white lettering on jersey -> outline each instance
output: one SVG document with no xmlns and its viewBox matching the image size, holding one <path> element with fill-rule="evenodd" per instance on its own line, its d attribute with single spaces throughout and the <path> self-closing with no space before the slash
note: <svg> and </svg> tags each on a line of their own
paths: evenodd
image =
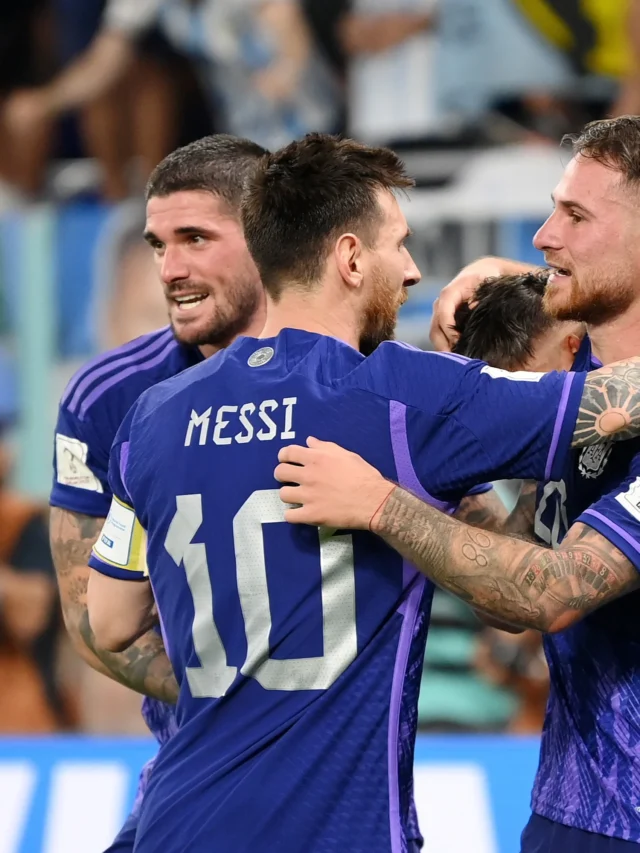
<svg viewBox="0 0 640 853">
<path fill-rule="evenodd" d="M 532 382 L 538 382 L 547 374 L 543 373 L 524 371 L 516 371 L 512 372 L 492 367 L 487 365 L 481 369 L 481 373 L 486 374 L 492 378 L 496 379 L 503 378 L 513 381 Z"/>
<path fill-rule="evenodd" d="M 294 426 L 294 410 L 297 403 L 297 397 L 288 397 L 278 401 L 273 399 L 265 400 L 259 403 L 248 402 L 240 406 L 223 405 L 216 411 L 214 421 L 215 425 L 211 439 L 209 439 L 209 424 L 214 409 L 210 407 L 201 414 L 192 409 L 186 431 L 184 447 L 196 445 L 204 446 L 209 440 L 218 445 L 245 444 L 256 438 L 261 441 L 279 440 L 292 440 L 296 438 Z M 194 433 L 195 429 L 199 430 L 197 443 Z"/>
<path fill-rule="evenodd" d="M 624 509 L 638 521 L 640 521 L 640 477 L 637 477 L 626 492 L 617 495 L 616 499 Z"/>
<path fill-rule="evenodd" d="M 216 417 L 216 424 L 213 436 L 213 442 L 219 445 L 227 445 L 232 443 L 233 437 L 222 437 L 222 430 L 229 425 L 230 421 L 225 419 L 225 415 L 234 413 L 238 411 L 238 406 L 223 406 L 218 409 Z"/>
<path fill-rule="evenodd" d="M 91 470 L 87 464 L 88 450 L 88 445 L 80 440 L 58 433 L 55 438 L 56 442 L 56 476 L 59 484 L 101 493 L 105 492 L 99 479 Z"/>
<path fill-rule="evenodd" d="M 212 407 L 209 407 L 201 416 L 196 411 L 192 409 L 185 439 L 184 446 L 190 446 L 194 429 L 200 427 L 199 444 L 204 446 L 206 443 Z"/>
</svg>

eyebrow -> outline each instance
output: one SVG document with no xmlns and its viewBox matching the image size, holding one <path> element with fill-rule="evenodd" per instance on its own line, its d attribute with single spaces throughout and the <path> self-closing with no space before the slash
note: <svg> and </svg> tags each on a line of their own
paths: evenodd
<svg viewBox="0 0 640 853">
<path fill-rule="evenodd" d="M 558 205 L 565 209 L 577 209 L 586 214 L 590 216 L 590 211 L 578 202 L 570 200 L 562 200 L 557 203 L 553 193 L 551 193 L 551 199 L 554 206 Z"/>
<path fill-rule="evenodd" d="M 185 225 L 174 229 L 172 234 L 179 235 L 210 234 L 211 232 L 209 229 L 198 226 Z M 161 242 L 154 232 L 150 231 L 144 231 L 143 236 L 144 240 L 150 243 L 153 242 Z"/>
</svg>

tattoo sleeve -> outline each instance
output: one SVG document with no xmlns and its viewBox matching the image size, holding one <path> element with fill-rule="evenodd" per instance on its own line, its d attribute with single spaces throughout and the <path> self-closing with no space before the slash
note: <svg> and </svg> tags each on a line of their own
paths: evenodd
<svg viewBox="0 0 640 853">
<path fill-rule="evenodd" d="M 612 440 L 624 440 L 640 435 L 640 358 L 634 358 L 616 363 L 591 372 L 586 379 L 578 417 L 573 435 L 572 447 L 580 447 L 600 442 L 608 438 Z"/>
<path fill-rule="evenodd" d="M 66 626 L 77 650 L 92 667 L 137 692 L 171 703 L 177 702 L 178 686 L 160 636 L 154 631 L 149 631 L 122 653 L 109 653 L 97 647 L 89 621 L 87 606 L 87 589 L 89 574 L 88 562 L 92 549 L 105 520 L 52 507 L 50 519 L 50 543 L 58 580 L 63 614 Z"/>
<path fill-rule="evenodd" d="M 396 487 L 371 525 L 373 530 L 438 585 L 452 592 L 476 608 L 499 620 L 524 628 L 534 628 L 547 633 L 562 630 L 592 610 L 640 586 L 638 572 L 622 553 L 596 531 L 582 524 L 574 524 L 561 546 L 555 551 L 535 544 L 470 526 L 439 512 L 402 488 Z"/>
</svg>

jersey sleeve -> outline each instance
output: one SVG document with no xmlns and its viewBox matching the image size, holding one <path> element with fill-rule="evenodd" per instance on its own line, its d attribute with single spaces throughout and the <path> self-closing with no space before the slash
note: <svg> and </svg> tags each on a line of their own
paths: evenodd
<svg viewBox="0 0 640 853">
<path fill-rule="evenodd" d="M 570 448 L 587 373 L 552 373 L 509 372 L 493 368 L 481 362 L 474 361 L 462 366 L 460 378 L 444 405 L 440 414 L 451 422 L 451 434 L 476 446 L 477 460 L 470 458 L 469 448 L 450 446 L 449 451 L 455 462 L 464 459 L 468 470 L 461 469 L 458 474 L 485 479 L 514 479 L 555 480 L 561 476 L 564 461 Z"/>
<path fill-rule="evenodd" d="M 136 514 L 133 503 L 126 486 L 126 475 L 129 456 L 129 430 L 132 418 L 128 415 L 119 431 L 111 452 L 109 466 L 109 481 L 113 495 L 110 508 L 101 532 L 94 546 L 89 562 L 90 567 L 104 574 L 122 580 L 140 581 L 148 578 L 146 559 L 146 534 Z"/>
<path fill-rule="evenodd" d="M 63 401 L 59 409 L 54 441 L 53 481 L 49 504 L 71 511 L 97 517 L 106 517 L 111 501 L 111 492 L 108 481 L 109 452 L 113 435 L 107 436 L 103 427 L 101 431 L 91 419 L 82 420 L 68 410 Z"/>
<path fill-rule="evenodd" d="M 640 453 L 633 458 L 629 475 L 618 487 L 612 490 L 593 504 L 578 517 L 577 521 L 589 526 L 596 530 L 622 552 L 636 568 L 640 571 Z"/>
</svg>

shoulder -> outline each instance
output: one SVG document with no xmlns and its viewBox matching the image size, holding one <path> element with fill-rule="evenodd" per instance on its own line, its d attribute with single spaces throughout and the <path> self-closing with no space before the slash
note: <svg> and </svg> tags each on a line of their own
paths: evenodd
<svg viewBox="0 0 640 853">
<path fill-rule="evenodd" d="M 170 328 L 166 327 L 160 330 L 138 338 L 118 348 L 99 355 L 80 369 L 69 382 L 61 400 L 60 411 L 82 422 L 107 410 L 111 416 L 124 415 L 139 396 L 148 388 L 188 366 L 187 350 L 176 341 Z"/>
<path fill-rule="evenodd" d="M 481 369 L 485 364 L 455 354 L 421 350 L 408 344 L 393 341 L 381 344 L 372 355 L 367 358 L 357 372 L 359 384 L 364 388 L 388 399 L 433 412 L 439 411 L 449 398 L 452 390 L 468 372 Z"/>
</svg>

